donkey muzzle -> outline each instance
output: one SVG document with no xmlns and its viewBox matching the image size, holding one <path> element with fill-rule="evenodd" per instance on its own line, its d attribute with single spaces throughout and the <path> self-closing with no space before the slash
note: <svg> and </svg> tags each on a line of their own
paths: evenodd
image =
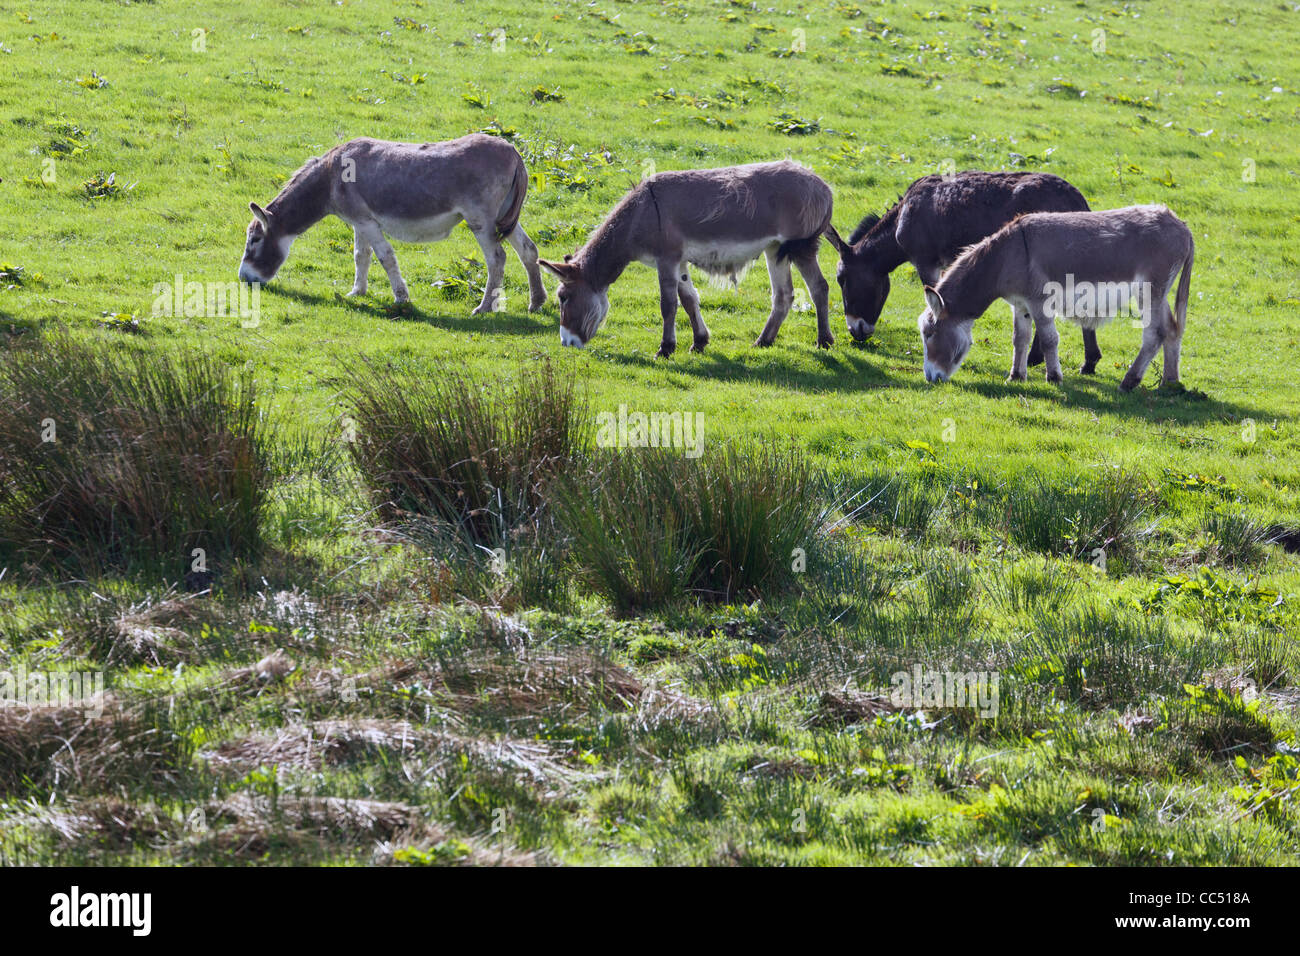
<svg viewBox="0 0 1300 956">
<path fill-rule="evenodd" d="M 934 384 L 939 384 L 944 382 L 949 377 L 935 366 L 927 362 L 924 368 L 924 372 L 927 382 Z"/>
<path fill-rule="evenodd" d="M 562 346 L 581 348 L 586 344 L 579 335 L 561 326 L 560 331 Z"/>
<path fill-rule="evenodd" d="M 874 331 L 874 323 L 869 323 L 863 319 L 846 315 L 846 323 L 849 331 L 854 340 L 860 342 L 864 341 L 870 337 Z"/>
</svg>

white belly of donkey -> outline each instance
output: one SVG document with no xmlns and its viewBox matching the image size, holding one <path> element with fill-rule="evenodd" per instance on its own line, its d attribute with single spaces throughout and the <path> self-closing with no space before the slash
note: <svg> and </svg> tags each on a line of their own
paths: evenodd
<svg viewBox="0 0 1300 956">
<path fill-rule="evenodd" d="M 1049 283 L 1045 307 L 1057 316 L 1068 319 L 1086 329 L 1097 329 L 1119 316 L 1128 315 L 1138 319 L 1149 315 L 1153 304 L 1154 288 L 1142 276 L 1136 276 L 1126 281 L 1104 282 L 1080 281 L 1069 275 L 1065 283 Z"/>
<path fill-rule="evenodd" d="M 438 242 L 447 238 L 452 230 L 461 222 L 463 217 L 459 213 L 452 212 L 419 219 L 407 219 L 391 218 L 380 220 L 381 229 L 389 237 L 403 242 L 418 243 Z"/>
<path fill-rule="evenodd" d="M 704 243 L 686 243 L 683 252 L 683 258 L 706 274 L 711 282 L 737 284 L 754 261 L 772 245 L 781 241 L 781 237 L 763 237 L 754 240 Z"/>
</svg>

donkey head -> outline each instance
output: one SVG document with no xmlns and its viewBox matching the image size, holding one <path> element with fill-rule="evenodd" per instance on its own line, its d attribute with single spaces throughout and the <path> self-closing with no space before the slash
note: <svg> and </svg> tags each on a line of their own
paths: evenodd
<svg viewBox="0 0 1300 956">
<path fill-rule="evenodd" d="M 254 217 L 247 230 L 246 244 L 239 271 L 241 281 L 251 284 L 268 282 L 275 276 L 287 257 L 291 244 L 296 237 L 287 233 L 281 228 L 277 217 L 251 201 L 250 208 Z"/>
<path fill-rule="evenodd" d="M 927 309 L 918 317 L 918 326 L 923 338 L 924 360 L 924 373 L 928 382 L 939 383 L 950 379 L 960 367 L 972 344 L 972 327 L 976 317 L 951 316 L 942 296 L 933 287 L 925 286 Z"/>
<path fill-rule="evenodd" d="M 539 264 L 561 280 L 557 293 L 561 314 L 560 334 L 563 346 L 584 347 L 603 323 L 609 311 L 607 287 L 598 287 L 589 282 L 583 271 L 581 263 L 573 261 L 571 256 L 566 256 L 565 261 L 558 263 L 539 260 Z"/>
<path fill-rule="evenodd" d="M 828 226 L 825 234 L 841 257 L 836 270 L 836 278 L 841 290 L 847 325 L 850 333 L 856 341 L 864 341 L 872 335 L 890 291 L 889 272 L 884 268 L 875 254 L 868 250 L 856 251 L 852 242 L 845 242 L 832 226 Z M 863 231 L 861 225 L 855 233 Z"/>
</svg>

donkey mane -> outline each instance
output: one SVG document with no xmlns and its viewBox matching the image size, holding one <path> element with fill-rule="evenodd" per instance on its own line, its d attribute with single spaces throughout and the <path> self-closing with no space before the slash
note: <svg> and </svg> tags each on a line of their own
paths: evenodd
<svg viewBox="0 0 1300 956">
<path fill-rule="evenodd" d="M 635 212 L 650 197 L 647 181 L 643 181 L 630 188 L 588 237 L 587 241 L 566 260 L 580 263 L 589 280 L 602 285 L 612 284 L 630 262 L 630 256 L 623 248 L 618 248 L 625 234 L 620 224 Z"/>
<path fill-rule="evenodd" d="M 848 239 L 849 245 L 855 245 L 875 227 L 881 220 L 881 216 L 874 213 L 869 213 L 864 216 L 851 233 Z"/>
<path fill-rule="evenodd" d="M 291 234 L 300 234 L 325 216 L 330 193 L 328 170 L 334 163 L 337 153 L 342 147 L 337 145 L 323 156 L 310 158 L 297 170 L 293 173 L 277 195 L 267 206 L 267 212 L 280 215 L 284 231 Z"/>
<path fill-rule="evenodd" d="M 995 246 L 1020 227 L 1022 218 L 1028 214 L 1022 213 L 1017 215 L 996 232 L 963 248 L 944 275 L 957 274 L 960 266 L 961 274 L 967 274 L 979 268 L 984 259 L 990 255 Z"/>
</svg>

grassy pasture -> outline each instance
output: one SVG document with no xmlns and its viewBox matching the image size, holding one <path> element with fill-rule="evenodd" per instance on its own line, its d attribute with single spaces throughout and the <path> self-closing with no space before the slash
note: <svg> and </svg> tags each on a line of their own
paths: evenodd
<svg viewBox="0 0 1300 956">
<path fill-rule="evenodd" d="M 0 487 L 0 671 L 102 672 L 104 711 L 0 709 L 0 861 L 8 863 L 665 863 L 1296 864 L 1300 561 L 1299 391 L 1292 383 L 1300 292 L 1300 99 L 1291 65 L 1300 9 L 1288 2 L 934 3 L 534 2 L 150 3 L 0 3 L 0 332 L 3 336 Z M 813 313 L 794 311 L 773 349 L 752 348 L 769 306 L 761 265 L 734 290 L 701 287 L 711 346 L 656 361 L 660 322 L 654 273 L 633 265 L 611 291 L 611 318 L 585 351 L 560 349 L 555 302 L 529 315 L 523 271 L 510 254 L 504 312 L 470 318 L 485 271 L 466 230 L 435 246 L 395 245 L 414 304 L 398 311 L 377 264 L 366 297 L 351 302 L 351 230 L 330 219 L 303 236 L 260 301 L 259 321 L 155 309 L 163 286 L 234 281 L 251 199 L 265 205 L 301 162 L 352 136 L 439 141 L 479 129 L 511 137 L 534 176 L 521 221 L 548 258 L 570 253 L 644 172 L 795 157 L 832 184 L 842 234 L 926 173 L 966 168 L 1050 170 L 1072 181 L 1096 208 L 1163 201 L 1191 226 L 1198 245 L 1179 390 L 1115 391 L 1141 336 L 1124 321 L 1102 330 L 1099 375 L 1081 378 L 1079 331 L 1062 322 L 1064 385 L 1003 382 L 1012 350 L 1005 306 L 991 308 L 956 381 L 934 389 L 921 376 L 918 281 L 902 269 L 873 341 L 854 348 L 832 290 L 833 350 L 816 351 Z M 80 521 L 75 563 L 17 546 L 32 513 L 21 483 L 44 417 L 75 437 L 100 428 L 61 469 L 144 462 L 103 436 L 134 435 L 163 462 L 196 450 L 257 481 L 235 552 L 231 527 L 209 528 L 185 466 L 170 472 L 180 528 L 147 556 L 91 547 L 113 533 Z M 429 407 L 502 411 L 486 442 L 536 454 L 548 411 L 574 427 L 573 486 L 553 486 L 560 508 L 532 511 L 539 485 L 486 477 L 530 504 L 508 528 L 398 522 L 384 507 L 395 443 L 438 420 L 394 408 L 388 383 L 443 382 L 451 371 L 466 377 Z M 595 416 L 622 406 L 700 416 L 706 443 L 699 465 L 591 453 Z M 890 677 L 915 667 L 999 674 L 999 714 L 895 705 Z M 188 417 L 157 364 L 223 368 L 255 403 Z M 679 480 L 717 504 L 650 548 L 634 494 Z M 755 587 L 738 589 L 685 569 L 745 551 L 744 529 L 763 526 L 783 556 Z M 793 490 L 817 518 L 800 571 L 783 571 L 801 519 L 765 524 L 736 502 Z M 502 399 L 542 369 L 576 385 L 572 406 Z M 161 493 L 117 469 L 78 503 L 156 502 Z M 252 460 L 220 459 L 230 418 L 257 436 Z M 424 449 L 427 469 L 460 453 L 447 435 Z M 210 546 L 215 574 L 192 577 L 194 544 Z M 771 465 L 737 463 L 734 448 L 768 448 Z M 114 374 L 137 376 L 139 389 L 94 389 Z M 604 495 L 582 497 L 582 479 L 608 481 Z"/>
</svg>

